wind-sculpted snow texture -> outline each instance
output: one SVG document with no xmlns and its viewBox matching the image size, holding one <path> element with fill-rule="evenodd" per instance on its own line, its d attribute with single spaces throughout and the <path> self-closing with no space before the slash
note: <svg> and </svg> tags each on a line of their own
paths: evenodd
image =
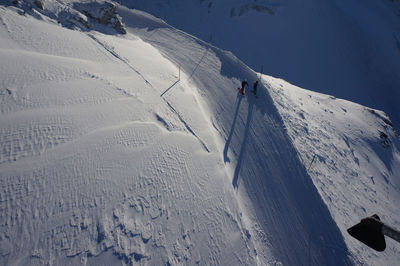
<svg viewBox="0 0 400 266">
<path fill-rule="evenodd" d="M 383 218 L 391 222 L 398 220 L 396 203 L 399 199 L 397 174 L 399 170 L 398 141 L 389 124 L 389 119 L 381 112 L 351 104 L 343 105 L 332 101 L 327 109 L 368 110 L 356 114 L 370 124 L 357 126 L 368 133 L 367 143 L 353 138 L 363 135 L 325 134 L 322 142 L 313 141 L 321 128 L 316 129 L 295 118 L 297 113 L 315 123 L 320 108 L 302 109 L 297 105 L 290 106 L 289 84 L 286 91 L 279 91 L 281 83 L 265 76 L 257 99 L 247 91 L 245 96 L 238 95 L 237 88 L 244 78 L 251 84 L 257 79 L 256 73 L 230 53 L 217 48 L 170 26 L 163 21 L 143 12 L 100 1 L 96 4 L 52 2 L 44 2 L 44 10 L 40 10 L 29 1 L 13 3 L 0 0 L 0 34 L 0 184 L 0 265 L 11 265 L 313 265 L 383 264 L 395 265 L 399 252 L 390 241 L 389 252 L 382 255 L 367 250 L 347 236 L 344 230 L 370 211 L 361 209 L 371 206 L 386 208 Z M 359 145 L 372 146 L 377 163 L 369 164 L 362 173 L 367 179 L 356 180 L 354 163 L 367 163 L 357 153 Z M 104 24 L 89 20 L 85 13 L 101 14 L 96 8 L 109 7 L 116 19 Z M 314 168 L 307 173 L 306 166 L 312 151 L 320 149 Z M 344 160 L 341 150 L 329 145 L 330 138 L 344 138 Z M 370 179 L 376 186 L 367 197 L 361 193 L 353 197 L 356 189 L 367 189 Z M 351 187 L 347 178 L 335 184 L 333 178 L 340 176 L 335 171 L 352 174 Z M 331 123 L 338 126 L 343 116 L 333 116 Z M 310 134 L 299 134 L 301 142 L 295 138 L 301 127 Z M 323 129 L 342 132 L 343 128 L 336 126 Z M 245 15 L 250 6 L 241 11 Z M 309 107 L 317 103 L 310 100 Z"/>
<path fill-rule="evenodd" d="M 240 79 L 255 80 L 257 75 L 237 59 L 230 53 L 222 51 L 159 22 L 160 27 L 154 24 L 148 29 L 145 22 L 150 19 L 148 15 L 138 12 L 133 13 L 125 9 L 119 11 L 127 28 L 134 31 L 139 36 L 159 49 L 165 56 L 181 66 L 190 77 L 191 82 L 198 87 L 199 93 L 206 101 L 209 114 L 213 124 L 221 140 L 219 146 L 233 185 L 243 200 L 242 207 L 251 218 L 252 226 L 250 230 L 251 236 L 255 241 L 260 255 L 266 254 L 262 249 L 269 248 L 275 257 L 284 264 L 294 265 L 299 264 L 344 265 L 350 263 L 349 254 L 341 234 L 302 164 L 288 135 L 278 112 L 265 88 L 261 88 L 258 100 L 250 92 L 244 97 L 238 95 L 236 89 L 240 83 Z M 262 261 L 269 261 L 265 256 Z"/>
<path fill-rule="evenodd" d="M 369 216 L 376 212 L 385 223 L 396 228 L 400 228 L 400 210 L 399 206 L 400 198 L 400 139 L 393 129 L 390 121 L 383 112 L 372 109 L 327 95 L 317 93 L 296 87 L 282 80 L 264 76 L 264 82 L 271 85 L 269 90 L 284 120 L 290 136 L 303 161 L 310 168 L 309 173 L 342 232 L 359 222 L 360 218 Z M 354 240 L 348 234 L 344 234 L 346 242 L 352 251 L 362 257 L 367 265 L 397 265 L 400 254 L 400 245 L 387 237 L 387 250 L 379 257 L 376 252 Z"/>
<path fill-rule="evenodd" d="M 178 68 L 166 59 L 154 48 L 131 34 L 124 36 L 104 35 L 96 32 L 84 33 L 63 28 L 57 22 L 44 17 L 41 21 L 31 15 L 43 16 L 39 11 L 0 6 L 0 126 L 0 209 L 0 265 L 193 265 L 197 263 L 211 265 L 256 265 L 256 255 L 248 231 L 243 223 L 233 187 L 227 180 L 220 154 L 216 147 L 207 117 L 203 113 L 195 96 L 195 87 L 187 83 L 188 78 L 183 75 L 177 84 Z"/>
<path fill-rule="evenodd" d="M 385 111 L 394 123 L 395 128 L 400 128 L 400 56 L 399 1 L 387 0 L 346 1 L 340 0 L 259 0 L 255 1 L 243 0 L 199 0 L 175 1 L 153 0 L 126 0 L 125 5 L 143 10 L 163 19 L 174 26 L 207 41 L 211 40 L 214 45 L 232 52 L 253 69 L 275 77 L 279 77 L 300 87 L 346 99 L 367 106 Z"/>
</svg>

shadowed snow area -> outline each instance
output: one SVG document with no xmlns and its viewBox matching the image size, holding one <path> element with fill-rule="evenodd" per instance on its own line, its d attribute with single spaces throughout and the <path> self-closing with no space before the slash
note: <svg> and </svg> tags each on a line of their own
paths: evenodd
<svg viewBox="0 0 400 266">
<path fill-rule="evenodd" d="M 400 250 L 395 242 L 388 242 L 388 250 L 382 255 L 367 249 L 347 235 L 346 229 L 373 211 L 381 211 L 383 220 L 399 228 L 399 177 L 400 170 L 399 139 L 385 113 L 329 96 L 303 90 L 278 79 L 262 75 L 257 98 L 247 88 L 243 97 L 236 91 L 245 78 L 251 84 L 260 77 L 230 52 L 217 48 L 173 27 L 146 13 L 106 2 L 45 2 L 43 11 L 31 1 L 11 2 L 0 0 L 0 209 L 0 265 L 323 265 L 349 265 L 353 264 L 396 265 Z M 243 17 L 255 8 L 267 14 L 276 12 L 275 8 L 265 9 L 248 5 L 236 13 Z M 316 159 L 308 172 L 306 168 L 315 154 Z"/>
<path fill-rule="evenodd" d="M 314 92 L 296 87 L 280 79 L 276 79 L 268 76 L 263 76 L 263 81 L 270 85 L 269 90 L 283 119 L 289 134 L 302 160 L 309 169 L 310 176 L 329 209 L 337 224 L 342 232 L 353 225 L 359 222 L 360 218 L 377 213 L 384 222 L 396 228 L 400 228 L 399 204 L 400 194 L 400 144 L 399 137 L 393 129 L 385 113 L 327 95 Z M 352 254 L 357 254 L 357 264 L 380 265 L 396 265 L 400 252 L 400 246 L 390 238 L 386 238 L 387 246 L 385 252 L 379 253 L 363 245 L 348 234 L 344 233 L 345 240 Z"/>
<path fill-rule="evenodd" d="M 215 46 L 232 52 L 236 56 L 253 69 L 285 80 L 300 87 L 346 99 L 367 106 L 385 111 L 389 116 L 398 130 L 400 126 L 400 106 L 398 102 L 400 98 L 400 57 L 399 0 L 347 0 L 258 0 L 254 1 L 244 0 L 197 0 L 175 1 L 153 0 L 127 0 L 122 3 L 133 8 L 143 10 L 165 20 L 171 25 L 206 41 L 211 40 Z"/>
</svg>

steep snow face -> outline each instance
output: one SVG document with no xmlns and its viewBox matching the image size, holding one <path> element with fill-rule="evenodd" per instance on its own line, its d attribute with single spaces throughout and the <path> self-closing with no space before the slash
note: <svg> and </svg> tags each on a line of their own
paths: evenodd
<svg viewBox="0 0 400 266">
<path fill-rule="evenodd" d="M 192 80 L 197 86 L 209 107 L 211 119 L 221 138 L 220 148 L 234 187 L 238 189 L 239 194 L 253 224 L 250 232 L 261 246 L 268 243 L 276 257 L 285 264 L 348 264 L 347 255 L 354 264 L 383 265 L 396 265 L 400 250 L 397 243 L 388 239 L 388 251 L 380 254 L 365 247 L 347 234 L 346 229 L 358 222 L 361 218 L 374 213 L 380 214 L 385 222 L 397 227 L 400 219 L 398 206 L 399 194 L 399 140 L 386 115 L 382 112 L 330 96 L 303 90 L 280 80 L 264 77 L 257 100 L 250 92 L 244 97 L 236 96 L 235 89 L 240 83 L 239 78 L 246 78 L 250 83 L 257 79 L 256 74 L 245 66 L 228 52 L 224 52 L 167 26 L 163 22 L 149 24 L 151 17 L 136 11 L 130 20 L 123 20 L 126 25 L 143 39 L 156 47 L 166 56 L 189 71 Z M 316 158 L 310 170 L 306 172 L 314 154 Z M 120 15 L 131 11 L 121 8 Z M 198 45 L 208 47 L 207 51 L 202 51 Z M 336 226 L 341 230 L 339 237 Z M 184 43 L 179 50 L 175 48 Z M 331 214 L 335 220 L 332 225 Z"/>
<path fill-rule="evenodd" d="M 351 263 L 351 255 L 347 248 L 342 235 L 331 216 L 326 206 L 307 173 L 284 127 L 283 121 L 265 87 L 261 86 L 257 100 L 251 93 L 247 92 L 245 97 L 236 94 L 241 78 L 246 78 L 251 83 L 258 78 L 255 73 L 230 53 L 221 50 L 168 26 L 161 21 L 157 23 L 147 14 L 122 8 L 118 11 L 127 29 L 153 45 L 169 58 L 181 66 L 198 89 L 207 106 L 212 123 L 220 140 L 218 146 L 232 185 L 237 191 L 240 199 L 241 207 L 250 223 L 249 231 L 262 264 L 271 264 L 271 260 L 264 251 L 267 247 L 276 259 L 284 264 L 294 265 L 299 264 L 345 265 Z M 147 21 L 153 21 L 150 27 Z"/>
<path fill-rule="evenodd" d="M 0 187 L 0 265 L 131 265 L 135 264 L 170 265 L 196 264 L 255 265 L 257 257 L 248 231 L 243 223 L 233 187 L 229 183 L 207 119 L 197 99 L 195 87 L 187 82 L 188 78 L 183 72 L 178 84 L 178 67 L 166 59 L 154 48 L 131 34 L 120 36 L 105 35 L 95 32 L 84 33 L 65 29 L 36 9 L 30 10 L 0 6 Z M 44 18 L 39 20 L 30 15 Z"/>
<path fill-rule="evenodd" d="M 375 110 L 333 97 L 298 88 L 282 80 L 264 76 L 263 81 L 270 85 L 269 90 L 282 116 L 289 134 L 303 162 L 309 169 L 309 173 L 342 232 L 351 226 L 359 222 L 360 218 L 377 213 L 384 222 L 396 228 L 400 228 L 400 210 L 399 206 L 400 198 L 400 138 L 393 130 L 391 123 L 383 112 Z M 369 265 L 397 265 L 396 258 L 400 257 L 400 249 L 399 244 L 387 238 L 387 248 L 383 256 L 378 256 L 367 247 L 354 240 L 347 234 L 343 234 L 351 251 L 355 253 Z"/>
<path fill-rule="evenodd" d="M 301 87 L 347 99 L 364 105 L 383 110 L 389 115 L 396 127 L 400 128 L 400 71 L 400 35 L 398 9 L 398 1 L 380 0 L 357 1 L 321 0 L 259 0 L 255 1 L 239 0 L 206 1 L 202 0 L 176 1 L 144 0 L 131 0 L 123 2 L 128 6 L 144 10 L 166 20 L 169 24 L 195 35 L 233 53 L 255 70 L 286 80 Z"/>
</svg>

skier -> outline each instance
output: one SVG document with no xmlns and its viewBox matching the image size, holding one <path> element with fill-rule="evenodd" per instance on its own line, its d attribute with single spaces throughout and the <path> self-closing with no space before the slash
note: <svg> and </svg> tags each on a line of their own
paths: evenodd
<svg viewBox="0 0 400 266">
<path fill-rule="evenodd" d="M 248 84 L 246 80 L 246 78 L 241 84 L 241 88 L 238 88 L 239 92 L 243 95 L 244 95 L 244 89 L 247 84 L 248 87 Z"/>
<path fill-rule="evenodd" d="M 258 80 L 256 80 L 253 84 L 253 91 L 252 91 L 255 96 L 257 97 L 257 92 Z"/>
</svg>

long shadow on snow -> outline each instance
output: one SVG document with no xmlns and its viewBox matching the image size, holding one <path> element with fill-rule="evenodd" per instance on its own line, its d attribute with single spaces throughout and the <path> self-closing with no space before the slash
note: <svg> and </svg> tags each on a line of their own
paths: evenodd
<svg viewBox="0 0 400 266">
<path fill-rule="evenodd" d="M 249 103 L 248 108 L 247 118 L 245 128 L 244 138 L 242 142 L 240 150 L 239 155 L 235 169 L 233 178 L 232 183 L 232 184 L 235 189 L 238 188 L 239 176 L 240 170 L 242 166 L 243 160 L 244 155 L 246 150 L 249 133 L 251 121 L 253 113 L 253 109 L 254 105 L 253 103 Z"/>
<path fill-rule="evenodd" d="M 159 28 L 155 37 L 157 41 L 150 43 L 171 60 L 180 64 L 187 74 L 196 69 L 192 79 L 214 114 L 213 123 L 219 127 L 223 136 L 227 136 L 223 159 L 227 160 L 228 147 L 238 157 L 232 184 L 238 189 L 240 184 L 244 186 L 256 212 L 258 222 L 266 236 L 265 245 L 269 245 L 275 257 L 286 265 L 346 265 L 351 264 L 343 237 L 306 170 L 300 161 L 292 142 L 284 128 L 283 122 L 265 86 L 260 86 L 258 100 L 249 95 L 235 105 L 232 104 L 237 93 L 238 81 L 244 78 L 251 82 L 257 78 L 255 73 L 230 53 L 220 50 L 184 33 L 171 28 Z M 149 35 L 146 31 L 130 29 L 144 39 Z M 124 24 L 134 27 L 136 17 L 131 15 L 129 23 L 126 19 Z M 206 58 L 202 57 L 206 48 L 211 48 Z M 143 14 L 138 14 L 140 20 Z M 204 67 L 200 66 L 199 61 Z"/>
<path fill-rule="evenodd" d="M 238 92 L 237 97 L 237 102 L 233 120 L 229 136 L 228 136 L 225 144 L 223 153 L 224 157 L 224 162 L 230 162 L 230 160 L 228 156 L 228 151 L 230 143 L 231 142 L 235 127 L 237 119 L 240 106 L 240 105 L 243 98 Z"/>
<path fill-rule="evenodd" d="M 258 100 L 247 92 L 246 99 L 248 104 L 246 122 L 242 124 L 241 140 L 236 141 L 241 144 L 232 147 L 238 156 L 232 183 L 236 189 L 242 183 L 255 206 L 258 222 L 268 236 L 274 252 L 275 256 L 285 264 L 290 265 L 346 265 L 351 264 L 347 247 L 340 232 L 329 211 L 300 160 L 290 138 L 284 128 L 284 124 L 265 86 L 261 86 Z M 228 77 L 234 77 L 238 70 L 230 71 L 233 62 L 224 63 L 227 59 L 224 53 L 216 53 L 222 63 L 221 74 Z M 239 111 L 235 111 L 234 121 L 231 127 L 224 151 L 224 159 L 227 152 L 227 148 L 233 140 L 233 133 Z M 241 76 L 249 81 L 257 79 L 256 74 L 245 67 Z M 244 116 L 247 112 L 242 112 Z"/>
<path fill-rule="evenodd" d="M 259 89 L 259 96 L 256 100 L 250 93 L 246 93 L 247 112 L 237 110 L 241 107 L 237 105 L 234 117 L 224 151 L 224 159 L 229 145 L 237 156 L 237 161 L 232 182 L 234 187 L 238 188 L 239 184 L 243 184 L 255 208 L 259 224 L 267 235 L 275 256 L 285 264 L 290 265 L 350 265 L 349 252 L 342 235 L 306 170 L 299 158 L 291 140 L 284 128 L 282 119 L 265 87 L 261 85 Z M 215 54 L 221 62 L 220 74 L 231 79 L 235 78 L 239 80 L 246 78 L 249 82 L 258 79 L 255 73 L 229 53 L 213 48 Z M 246 122 L 242 119 L 242 128 L 236 124 L 240 115 L 246 116 Z M 239 130 L 239 134 L 234 134 L 235 128 Z M 238 73 L 239 66 L 242 72 Z M 235 141 L 238 145 L 232 145 Z M 210 75 L 200 75 L 205 77 Z"/>
</svg>

